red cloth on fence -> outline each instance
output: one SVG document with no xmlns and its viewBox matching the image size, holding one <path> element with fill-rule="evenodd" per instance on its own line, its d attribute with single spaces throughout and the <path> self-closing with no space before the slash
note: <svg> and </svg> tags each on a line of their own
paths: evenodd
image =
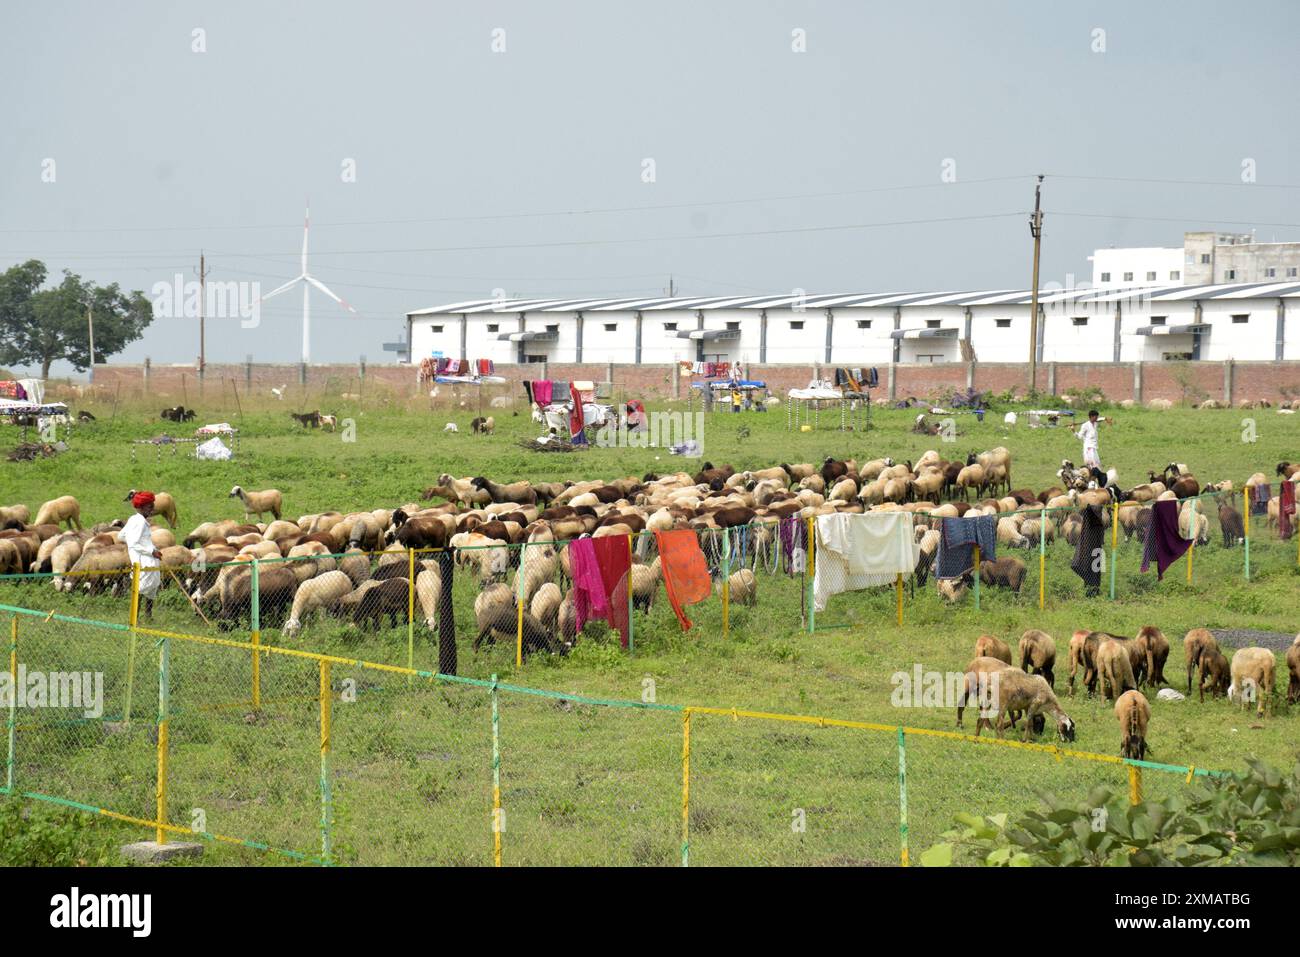
<svg viewBox="0 0 1300 957">
<path fill-rule="evenodd" d="M 585 444 L 583 403 L 581 393 L 571 381 L 569 387 L 573 405 L 570 414 L 570 427 L 572 440 L 576 444 Z"/>
<path fill-rule="evenodd" d="M 576 539 L 569 544 L 570 569 L 574 585 L 573 593 L 577 632 L 581 631 L 587 621 L 598 618 L 608 621 L 610 625 L 619 631 L 624 647 L 628 644 L 628 608 L 626 594 L 630 562 L 626 537 L 610 536 L 596 539 L 588 538 Z"/>
<path fill-rule="evenodd" d="M 705 556 L 700 547 L 695 531 L 688 529 L 655 532 L 667 597 L 684 631 L 691 628 L 692 624 L 682 610 L 682 606 L 697 603 L 708 597 L 712 591 L 712 584 Z"/>
<path fill-rule="evenodd" d="M 1279 536 L 1283 539 L 1289 539 L 1293 532 L 1293 521 L 1296 510 L 1296 485 L 1291 481 L 1282 481 L 1280 488 L 1279 519 Z"/>
<path fill-rule="evenodd" d="M 592 539 L 597 564 L 600 572 L 607 601 L 607 620 L 620 634 L 622 646 L 627 648 L 629 635 L 629 617 L 627 597 L 627 577 L 630 573 L 631 558 L 627 538 L 619 535 Z"/>
</svg>

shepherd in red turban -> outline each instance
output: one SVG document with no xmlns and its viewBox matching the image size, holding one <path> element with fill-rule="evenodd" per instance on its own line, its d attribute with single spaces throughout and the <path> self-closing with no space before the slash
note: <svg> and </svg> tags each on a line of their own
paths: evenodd
<svg viewBox="0 0 1300 957">
<path fill-rule="evenodd" d="M 152 506 L 155 501 L 155 497 L 154 493 L 147 491 L 140 491 L 135 494 L 132 499 L 132 506 L 139 509 L 145 506 Z"/>
<path fill-rule="evenodd" d="M 131 496 L 131 503 L 136 510 L 117 537 L 125 544 L 132 564 L 139 567 L 138 585 L 139 595 L 143 602 L 144 617 L 151 620 L 153 603 L 161 584 L 161 576 L 159 570 L 161 552 L 154 546 L 149 518 L 154 512 L 155 494 L 148 491 L 140 491 Z"/>
</svg>

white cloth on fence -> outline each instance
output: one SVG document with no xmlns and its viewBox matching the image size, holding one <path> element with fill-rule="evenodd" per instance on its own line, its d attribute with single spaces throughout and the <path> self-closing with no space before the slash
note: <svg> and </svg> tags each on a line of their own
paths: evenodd
<svg viewBox="0 0 1300 957">
<path fill-rule="evenodd" d="M 146 569 L 158 569 L 161 563 L 153 555 L 155 548 L 151 535 L 150 523 L 137 511 L 126 523 L 122 531 L 118 533 L 118 539 L 126 545 L 131 563 L 140 565 L 139 594 L 147 598 L 155 598 L 161 583 L 161 575 L 159 571 Z"/>
<path fill-rule="evenodd" d="M 918 547 L 915 541 L 913 513 L 901 511 L 876 511 L 864 513 L 837 513 L 816 517 L 816 549 L 814 575 L 814 610 L 823 611 L 831 595 L 848 591 L 893 584 L 900 574 L 912 574 L 917 561 Z"/>
</svg>

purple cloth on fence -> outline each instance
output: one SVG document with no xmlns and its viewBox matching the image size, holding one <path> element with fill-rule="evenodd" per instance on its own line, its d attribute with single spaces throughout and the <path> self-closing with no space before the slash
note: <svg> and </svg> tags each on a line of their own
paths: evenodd
<svg viewBox="0 0 1300 957">
<path fill-rule="evenodd" d="M 1141 571 L 1145 573 L 1154 558 L 1158 568 L 1158 579 L 1162 580 L 1164 571 L 1184 554 L 1191 545 L 1191 540 L 1182 537 L 1179 530 L 1179 506 L 1177 501 L 1167 501 L 1154 502 L 1152 517 L 1144 545 Z"/>
<path fill-rule="evenodd" d="M 778 527 L 778 532 L 787 572 L 793 573 L 793 563 L 794 549 L 806 549 L 806 527 L 804 521 L 798 517 L 790 517 L 780 520 Z"/>
<path fill-rule="evenodd" d="M 1250 511 L 1252 516 L 1259 515 L 1267 515 L 1268 508 L 1268 504 L 1272 496 L 1271 487 L 1269 484 L 1261 484 L 1253 487 L 1252 491 Z"/>
<path fill-rule="evenodd" d="M 548 380 L 534 380 L 532 385 L 534 401 L 540 405 L 545 406 L 551 403 L 553 392 L 553 382 Z"/>
<path fill-rule="evenodd" d="M 593 542 L 589 537 L 572 540 L 569 546 L 569 554 L 573 586 L 573 593 L 577 632 L 581 632 L 585 622 L 593 618 L 606 618 L 609 612 L 604 585 Z"/>
</svg>

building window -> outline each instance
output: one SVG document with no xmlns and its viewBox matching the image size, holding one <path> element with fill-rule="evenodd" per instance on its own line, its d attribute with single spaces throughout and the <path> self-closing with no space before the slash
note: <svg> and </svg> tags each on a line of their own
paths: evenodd
<svg viewBox="0 0 1300 957">
<path fill-rule="evenodd" d="M 432 325 L 430 330 L 434 333 L 442 333 L 444 328 L 443 325 Z"/>
<path fill-rule="evenodd" d="M 1100 282 L 1111 282 L 1111 276 L 1110 272 L 1102 272 L 1100 275 Z"/>
<path fill-rule="evenodd" d="M 1235 314 L 1231 317 L 1233 324 L 1246 324 L 1249 320 L 1249 314 Z"/>
<path fill-rule="evenodd" d="M 1230 269 L 1226 270 L 1224 275 L 1225 281 L 1236 280 L 1236 269 Z"/>
<path fill-rule="evenodd" d="M 1276 276 L 1276 269 L 1273 267 L 1268 267 L 1265 271 L 1266 277 L 1272 277 Z"/>
<path fill-rule="evenodd" d="M 1011 325 L 1011 318 L 999 318 L 995 320 L 996 328 L 1009 328 Z"/>
<path fill-rule="evenodd" d="M 534 354 L 528 354 L 524 357 L 527 363 L 542 363 L 547 361 L 547 356 L 543 354 L 542 355 Z"/>
<path fill-rule="evenodd" d="M 494 333 L 499 331 L 499 324 L 491 323 L 487 325 L 487 331 L 490 333 Z"/>
<path fill-rule="evenodd" d="M 926 327 L 931 329 L 935 329 L 940 328 L 940 320 L 926 320 Z"/>
<path fill-rule="evenodd" d="M 1192 358 L 1192 353 L 1188 352 L 1182 352 L 1178 353 L 1162 353 L 1162 360 L 1167 361 L 1190 361 Z"/>
<path fill-rule="evenodd" d="M 604 330 L 607 332 L 616 332 L 618 327 L 617 323 L 604 323 Z"/>
<path fill-rule="evenodd" d="M 867 329 L 871 328 L 872 320 L 868 319 L 859 319 L 856 324 L 858 329 Z"/>
<path fill-rule="evenodd" d="M 1087 326 L 1089 317 L 1083 316 L 1081 317 L 1072 317 L 1072 325 L 1078 327 Z"/>
<path fill-rule="evenodd" d="M 1173 281 L 1179 281 L 1181 275 L 1179 270 L 1175 270 L 1170 272 L 1169 279 Z"/>
<path fill-rule="evenodd" d="M 559 324 L 549 324 L 545 327 L 547 332 L 551 332 L 558 333 L 559 329 Z"/>
<path fill-rule="evenodd" d="M 1153 271 L 1148 271 L 1146 275 L 1147 281 L 1156 281 L 1157 273 Z"/>
<path fill-rule="evenodd" d="M 727 330 L 740 330 L 740 321 L 727 321 L 726 326 Z"/>
<path fill-rule="evenodd" d="M 1166 324 L 1166 316 L 1151 316 L 1151 324 L 1155 326 L 1162 326 Z"/>
<path fill-rule="evenodd" d="M 664 327 L 665 331 L 676 331 L 678 327 L 677 322 L 664 322 Z"/>
<path fill-rule="evenodd" d="M 1291 277 L 1292 278 L 1297 277 L 1297 267 L 1288 267 L 1286 273 L 1287 277 Z"/>
<path fill-rule="evenodd" d="M 804 320 L 790 320 L 790 328 L 793 330 L 802 330 L 804 327 Z"/>
<path fill-rule="evenodd" d="M 1134 272 L 1124 272 L 1123 277 L 1124 281 L 1128 282 L 1133 280 Z"/>
<path fill-rule="evenodd" d="M 1206 254 L 1202 253 L 1200 259 L 1200 264 L 1209 264 L 1211 260 L 1210 254 Z"/>
<path fill-rule="evenodd" d="M 931 363 L 942 362 L 944 358 L 942 355 L 926 354 L 920 354 L 916 357 L 918 362 L 927 362 Z"/>
</svg>

